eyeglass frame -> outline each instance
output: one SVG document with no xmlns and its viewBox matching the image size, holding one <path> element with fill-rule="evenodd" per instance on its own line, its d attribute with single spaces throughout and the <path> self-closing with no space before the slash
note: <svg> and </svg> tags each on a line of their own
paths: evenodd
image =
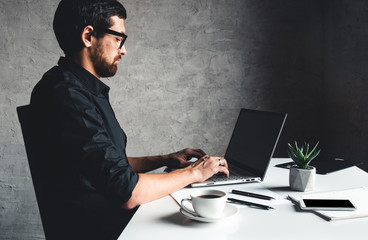
<svg viewBox="0 0 368 240">
<path fill-rule="evenodd" d="M 120 33 L 116 31 L 109 29 L 103 29 L 101 30 L 104 34 L 105 33 L 117 36 L 122 37 L 121 43 L 120 44 L 119 49 L 123 49 L 122 48 L 128 36 L 122 33 Z"/>
</svg>

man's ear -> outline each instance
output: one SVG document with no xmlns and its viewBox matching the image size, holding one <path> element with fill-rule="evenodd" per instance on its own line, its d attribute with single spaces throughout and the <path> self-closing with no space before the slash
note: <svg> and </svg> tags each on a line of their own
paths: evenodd
<svg viewBox="0 0 368 240">
<path fill-rule="evenodd" d="M 93 28 L 91 25 L 87 25 L 83 30 L 81 33 L 81 39 L 84 46 L 88 48 L 89 47 L 91 47 L 92 36 Z"/>
</svg>

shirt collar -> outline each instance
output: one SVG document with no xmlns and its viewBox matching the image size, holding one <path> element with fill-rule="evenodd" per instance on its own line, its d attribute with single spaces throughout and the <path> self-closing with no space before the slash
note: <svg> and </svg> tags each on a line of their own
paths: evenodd
<svg viewBox="0 0 368 240">
<path fill-rule="evenodd" d="M 64 57 L 60 57 L 58 64 L 59 65 L 66 68 L 75 75 L 80 82 L 89 90 L 96 95 L 100 93 L 107 95 L 109 91 L 110 88 L 100 80 L 84 68 L 70 59 Z"/>
</svg>

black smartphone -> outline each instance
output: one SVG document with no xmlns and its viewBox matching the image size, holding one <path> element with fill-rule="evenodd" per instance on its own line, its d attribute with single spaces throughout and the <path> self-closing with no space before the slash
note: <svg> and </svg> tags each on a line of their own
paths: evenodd
<svg viewBox="0 0 368 240">
<path fill-rule="evenodd" d="M 330 210 L 337 211 L 352 211 L 356 210 L 356 207 L 353 202 L 349 199 L 302 199 L 299 201 L 300 207 L 301 209 L 306 210 Z"/>
</svg>

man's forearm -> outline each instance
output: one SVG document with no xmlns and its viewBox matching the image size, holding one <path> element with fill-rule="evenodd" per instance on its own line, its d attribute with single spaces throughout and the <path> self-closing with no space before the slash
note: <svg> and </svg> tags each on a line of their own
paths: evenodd
<svg viewBox="0 0 368 240">
<path fill-rule="evenodd" d="M 142 204 L 161 198 L 184 187 L 193 182 L 198 181 L 199 175 L 193 167 L 188 167 L 183 169 L 179 169 L 167 174 L 139 174 L 139 179 L 137 184 L 135 188 L 129 201 L 122 206 L 126 209 L 131 209 Z"/>
<path fill-rule="evenodd" d="M 142 204 L 161 198 L 184 187 L 191 183 L 204 181 L 213 175 L 219 172 L 224 173 L 228 178 L 229 174 L 226 160 L 224 158 L 211 156 L 204 156 L 204 157 L 184 168 L 165 174 L 139 174 L 139 179 L 135 187 L 129 200 L 122 207 L 126 209 L 130 209 Z"/>
<path fill-rule="evenodd" d="M 135 157 L 128 157 L 128 161 L 130 165 L 131 165 L 134 172 L 141 173 L 145 173 L 153 170 L 163 166 L 166 166 L 168 161 L 168 155 L 159 155 L 155 156 Z"/>
<path fill-rule="evenodd" d="M 190 163 L 187 161 L 193 158 L 197 158 L 198 159 L 205 156 L 205 152 L 201 149 L 197 149 L 185 148 L 185 149 L 166 155 L 151 156 L 141 157 L 128 157 L 129 164 L 130 164 L 135 172 L 140 173 L 144 173 L 158 168 L 163 166 L 167 166 L 175 168 L 182 168 L 187 167 Z"/>
</svg>

